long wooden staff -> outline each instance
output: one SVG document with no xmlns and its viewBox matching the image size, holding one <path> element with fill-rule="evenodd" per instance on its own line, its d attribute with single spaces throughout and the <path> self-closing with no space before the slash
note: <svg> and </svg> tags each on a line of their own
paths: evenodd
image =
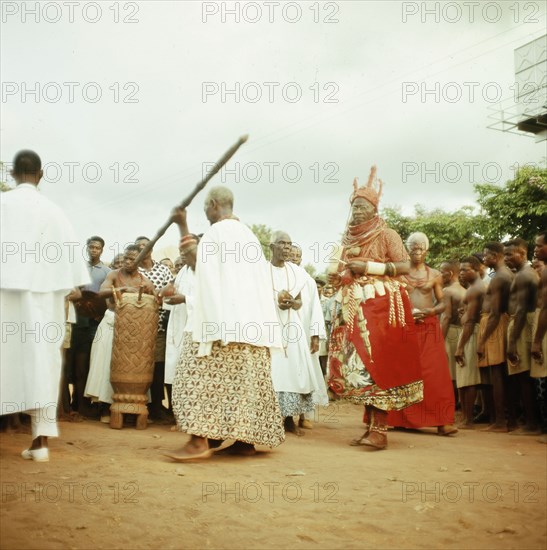
<svg viewBox="0 0 547 550">
<path fill-rule="evenodd" d="M 241 145 L 247 141 L 249 135 L 244 135 L 226 152 L 212 168 L 201 182 L 199 182 L 191 193 L 180 203 L 179 207 L 183 209 L 187 208 L 198 193 L 205 187 L 208 182 L 231 158 L 234 155 Z M 138 265 L 154 246 L 159 239 L 163 236 L 172 223 L 173 222 L 169 219 L 164 225 L 159 228 L 153 239 L 149 241 L 141 251 L 135 260 Z"/>
</svg>

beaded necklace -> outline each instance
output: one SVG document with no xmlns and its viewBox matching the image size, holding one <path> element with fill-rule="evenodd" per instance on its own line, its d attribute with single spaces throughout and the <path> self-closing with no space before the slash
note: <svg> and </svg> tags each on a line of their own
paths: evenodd
<svg viewBox="0 0 547 550">
<path fill-rule="evenodd" d="M 288 308 L 288 314 L 287 323 L 284 324 L 281 320 L 278 312 L 278 316 L 282 329 L 282 346 L 284 351 L 285 357 L 287 357 L 288 341 L 288 337 L 286 343 L 284 337 L 285 331 L 285 327 L 290 325 L 291 308 Z M 270 270 L 274 300 L 279 308 L 278 297 L 280 291 L 276 290 L 274 281 L 273 272 L 273 267 L 270 262 Z M 285 272 L 286 277 L 287 289 L 289 289 L 289 279 L 288 271 L 286 262 L 284 262 L 284 266 Z M 289 290 L 286 291 L 290 293 Z"/>
<path fill-rule="evenodd" d="M 425 264 L 425 276 L 419 277 L 413 275 L 409 273 L 404 275 L 403 276 L 407 283 L 412 289 L 416 288 L 420 288 L 424 286 L 429 280 L 430 274 L 430 268 Z"/>
</svg>

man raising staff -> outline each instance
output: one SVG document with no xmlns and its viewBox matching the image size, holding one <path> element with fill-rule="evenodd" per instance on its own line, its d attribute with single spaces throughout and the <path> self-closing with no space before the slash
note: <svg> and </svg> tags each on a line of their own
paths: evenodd
<svg viewBox="0 0 547 550">
<path fill-rule="evenodd" d="M 0 415 L 26 411 L 31 417 L 33 444 L 21 454 L 23 458 L 38 461 L 49 461 L 48 437 L 57 437 L 56 412 L 62 361 L 61 350 L 64 334 L 65 321 L 64 298 L 73 288 L 90 282 L 84 262 L 78 260 L 70 244 L 76 242 L 73 229 L 63 212 L 53 203 L 39 192 L 38 185 L 43 175 L 40 157 L 34 151 L 20 151 L 14 158 L 12 174 L 17 184 L 16 189 L 0 194 L 0 234 L 4 260 L 1 271 L 0 294 L 0 307 L 4 338 L 1 346 L 0 369 Z M 55 246 L 56 262 L 48 261 L 48 247 Z M 34 337 L 28 337 L 28 330 L 34 331 Z M 6 252 L 15 247 L 15 254 Z"/>
<path fill-rule="evenodd" d="M 233 452 L 247 455 L 255 453 L 254 445 L 278 446 L 284 439 L 283 425 L 271 378 L 270 347 L 282 348 L 280 329 L 272 296 L 271 279 L 268 265 L 263 256 L 261 245 L 250 229 L 233 215 L 233 194 L 226 187 L 212 187 L 205 201 L 205 214 L 211 225 L 200 241 L 196 266 L 192 342 L 185 338 L 173 385 L 173 405 L 179 430 L 191 434 L 191 440 L 181 449 L 167 456 L 179 461 L 210 457 L 212 440 L 237 440 L 231 448 Z M 172 219 L 178 223 L 182 238 L 189 234 L 186 219 L 186 212 L 175 209 Z"/>
</svg>

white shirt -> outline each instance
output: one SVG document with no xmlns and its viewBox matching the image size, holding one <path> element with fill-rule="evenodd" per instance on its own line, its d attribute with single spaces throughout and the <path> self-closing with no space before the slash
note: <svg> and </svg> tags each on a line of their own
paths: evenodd
<svg viewBox="0 0 547 550">
<path fill-rule="evenodd" d="M 271 277 L 259 241 L 249 228 L 238 220 L 228 219 L 213 224 L 203 236 L 199 244 L 196 266 L 194 318 L 192 322 L 193 341 L 202 343 L 198 355 L 208 355 L 214 341 L 221 341 L 223 345 L 232 342 L 244 343 L 262 347 L 281 347 L 281 334 L 274 303 L 272 299 Z"/>
<path fill-rule="evenodd" d="M 0 288 L 10 290 L 23 290 L 42 293 L 63 290 L 67 293 L 77 286 L 89 283 L 90 278 L 71 224 L 61 209 L 42 194 L 34 184 L 22 183 L 12 190 L 0 193 L 0 240 L 2 252 L 2 264 L 0 272 Z"/>
</svg>

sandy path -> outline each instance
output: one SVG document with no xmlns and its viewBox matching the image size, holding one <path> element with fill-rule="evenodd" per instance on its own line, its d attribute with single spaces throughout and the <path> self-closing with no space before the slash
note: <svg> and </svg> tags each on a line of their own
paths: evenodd
<svg viewBox="0 0 547 550">
<path fill-rule="evenodd" d="M 142 432 L 128 426 L 119 432 L 97 422 L 61 423 L 62 437 L 51 441 L 51 463 L 24 461 L 18 456 L 29 440 L 28 434 L 2 434 L 0 449 L 0 470 L 2 493 L 0 543 L 2 548 L 386 548 L 511 548 L 544 549 L 547 545 L 547 508 L 546 489 L 547 447 L 531 437 L 463 431 L 455 438 L 439 437 L 430 433 L 389 432 L 390 450 L 379 452 L 346 445 L 349 440 L 360 433 L 361 408 L 350 404 L 335 405 L 320 414 L 315 428 L 300 439 L 290 435 L 282 446 L 251 458 L 220 456 L 199 463 L 175 464 L 160 453 L 180 447 L 186 438 L 164 426 L 151 426 Z"/>
</svg>

